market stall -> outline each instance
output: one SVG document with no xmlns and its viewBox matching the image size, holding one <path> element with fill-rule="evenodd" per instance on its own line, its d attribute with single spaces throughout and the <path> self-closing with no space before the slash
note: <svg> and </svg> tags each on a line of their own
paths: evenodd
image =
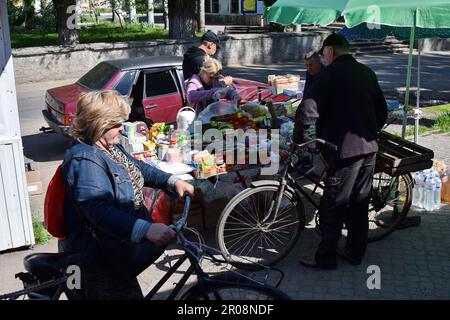
<svg viewBox="0 0 450 320">
<path fill-rule="evenodd" d="M 214 225 L 214 220 L 229 199 L 243 189 L 250 180 L 257 176 L 261 167 L 269 166 L 281 158 L 280 152 L 292 134 L 295 111 L 301 99 L 299 89 L 299 79 L 286 76 L 284 81 L 274 77 L 270 78 L 273 94 L 254 101 L 241 101 L 238 105 L 222 100 L 212 103 L 199 114 L 192 115 L 193 110 L 181 109 L 177 118 L 177 126 L 163 123 L 156 123 L 150 128 L 143 122 L 125 122 L 121 144 L 132 156 L 164 171 L 176 175 L 197 187 L 197 198 L 192 207 L 194 223 L 202 228 Z M 183 204 L 159 191 L 148 189 L 143 191 L 146 197 L 146 204 L 156 221 L 169 223 L 179 211 Z M 274 128 L 280 131 L 279 148 L 272 148 L 272 138 L 271 133 Z"/>
</svg>

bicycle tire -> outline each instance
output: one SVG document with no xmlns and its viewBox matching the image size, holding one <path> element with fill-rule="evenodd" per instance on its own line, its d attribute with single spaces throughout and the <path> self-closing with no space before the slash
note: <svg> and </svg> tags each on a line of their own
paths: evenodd
<svg viewBox="0 0 450 320">
<path fill-rule="evenodd" d="M 219 218 L 216 230 L 216 238 L 220 249 L 224 254 L 233 256 L 230 262 L 235 267 L 246 270 L 258 270 L 266 266 L 270 266 L 274 265 L 285 257 L 291 250 L 297 241 L 302 230 L 305 224 L 305 212 L 302 200 L 287 190 L 283 194 L 282 201 L 288 201 L 295 210 L 285 210 L 288 206 L 284 206 L 276 221 L 271 225 L 264 222 L 260 213 L 260 199 L 257 198 L 258 207 L 256 207 L 254 199 L 255 195 L 260 195 L 266 193 L 264 202 L 267 204 L 266 200 L 271 198 L 266 195 L 270 193 L 274 196 L 278 190 L 278 186 L 258 186 L 260 187 L 246 189 L 242 191 L 233 198 L 224 209 Z M 250 218 L 248 217 L 249 209 L 244 210 L 244 215 L 238 212 L 237 207 L 244 208 L 250 202 L 253 209 L 250 209 Z M 285 226 L 282 225 L 286 222 Z"/>
<path fill-rule="evenodd" d="M 368 242 L 374 242 L 385 238 L 393 232 L 397 227 L 406 217 L 412 204 L 413 184 L 413 180 L 411 174 L 406 174 L 395 177 L 382 172 L 374 174 L 372 186 L 372 194 L 371 201 L 369 205 L 369 223 Z M 381 185 L 382 182 L 388 182 L 389 189 L 385 189 L 386 185 Z M 392 192 L 397 194 L 392 198 Z"/>
<path fill-rule="evenodd" d="M 401 175 L 397 177 L 390 176 L 385 173 L 379 172 L 374 174 L 374 178 L 372 184 L 372 191 L 368 214 L 369 223 L 368 238 L 367 242 L 373 242 L 381 240 L 385 238 L 392 233 L 405 218 L 408 213 L 412 203 L 413 181 L 410 174 Z M 388 199 L 396 184 L 395 180 L 399 180 L 403 190 L 402 194 L 404 198 L 400 212 L 394 212 L 399 210 L 395 208 L 396 204 L 392 201 L 395 199 Z M 317 213 L 315 217 L 316 228 L 315 229 L 318 235 L 321 235 L 320 222 L 320 215 Z M 387 183 L 390 189 L 382 191 L 383 186 L 380 187 L 380 182 L 384 175 L 386 177 L 382 180 Z M 388 205 L 394 209 L 391 211 L 380 211 L 387 208 Z M 347 233 L 345 227 L 344 227 L 342 232 L 345 237 Z M 401 201 L 399 196 L 397 201 Z"/>
<path fill-rule="evenodd" d="M 290 297 L 280 290 L 272 286 L 260 284 L 243 277 L 236 274 L 228 275 L 220 275 L 210 279 L 202 286 L 197 284 L 186 291 L 181 295 L 180 300 L 260 300 L 291 300 Z M 239 296 L 231 295 L 234 293 L 239 293 Z"/>
</svg>

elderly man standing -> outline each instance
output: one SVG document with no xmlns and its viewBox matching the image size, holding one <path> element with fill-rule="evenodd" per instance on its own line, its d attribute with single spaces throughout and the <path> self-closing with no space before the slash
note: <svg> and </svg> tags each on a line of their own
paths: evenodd
<svg viewBox="0 0 450 320">
<path fill-rule="evenodd" d="M 304 62 L 306 69 L 306 78 L 304 90 L 304 96 L 310 87 L 311 89 L 312 84 L 322 70 L 323 66 L 321 62 L 320 56 L 317 52 L 313 51 L 311 51 L 304 55 Z"/>
<path fill-rule="evenodd" d="M 201 38 L 201 44 L 197 47 L 190 47 L 184 55 L 183 60 L 183 75 L 185 80 L 186 80 L 199 73 L 205 59 L 206 55 L 213 56 L 217 51 L 220 47 L 220 41 L 218 37 L 215 33 L 211 31 L 207 31 Z"/>
<path fill-rule="evenodd" d="M 371 69 L 355 60 L 349 53 L 349 44 L 343 36 L 332 34 L 324 40 L 319 54 L 323 55 L 326 68 L 321 72 L 308 91 L 296 114 L 296 124 L 293 138 L 297 143 L 302 139 L 304 127 L 303 119 L 309 119 L 314 115 L 318 116 L 316 125 L 318 137 L 333 143 L 338 147 L 338 152 L 324 150 L 324 157 L 329 165 L 326 178 L 324 192 L 319 205 L 320 223 L 322 239 L 314 256 L 300 258 L 299 262 L 305 266 L 326 269 L 334 269 L 337 265 L 337 254 L 355 266 L 360 264 L 366 250 L 368 230 L 368 210 L 377 149 L 376 137 L 387 119 L 387 105 L 375 74 Z M 344 222 L 348 231 L 347 241 L 344 249 L 337 251 L 337 244 L 342 232 Z"/>
</svg>

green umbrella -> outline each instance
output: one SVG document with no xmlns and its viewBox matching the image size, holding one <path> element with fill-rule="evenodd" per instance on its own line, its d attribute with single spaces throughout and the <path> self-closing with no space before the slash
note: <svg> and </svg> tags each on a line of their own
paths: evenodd
<svg viewBox="0 0 450 320">
<path fill-rule="evenodd" d="M 407 107 L 409 103 L 409 95 L 411 80 L 411 75 L 413 51 L 413 46 L 415 37 L 416 27 L 427 28 L 450 28 L 450 0 L 329 0 L 279 0 L 270 7 L 266 9 L 265 16 L 267 21 L 285 25 L 293 23 L 298 24 L 304 24 L 327 25 L 333 22 L 340 16 L 344 16 L 347 27 L 353 27 L 365 22 L 377 25 L 385 25 L 401 27 L 410 27 L 410 42 L 406 86 L 404 115 L 402 133 L 402 137 L 405 137 Z"/>
</svg>

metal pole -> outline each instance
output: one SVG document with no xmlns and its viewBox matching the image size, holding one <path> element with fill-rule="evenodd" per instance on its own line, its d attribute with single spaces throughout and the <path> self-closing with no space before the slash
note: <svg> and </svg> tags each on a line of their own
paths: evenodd
<svg viewBox="0 0 450 320">
<path fill-rule="evenodd" d="M 405 138 L 407 119 L 407 115 L 409 103 L 409 98 L 411 79 L 412 60 L 413 58 L 413 48 L 415 36 L 416 22 L 416 13 L 414 13 L 414 23 L 410 33 L 410 40 L 408 61 L 407 76 L 406 88 L 404 104 L 403 110 L 404 112 L 402 131 L 402 138 Z"/>
<path fill-rule="evenodd" d="M 415 110 L 414 111 L 415 127 L 414 134 L 414 143 L 418 143 L 419 130 L 419 126 L 420 112 L 421 114 L 420 107 L 420 80 L 421 60 L 421 52 L 420 39 L 418 42 L 418 56 L 417 85 L 416 106 Z"/>
</svg>

